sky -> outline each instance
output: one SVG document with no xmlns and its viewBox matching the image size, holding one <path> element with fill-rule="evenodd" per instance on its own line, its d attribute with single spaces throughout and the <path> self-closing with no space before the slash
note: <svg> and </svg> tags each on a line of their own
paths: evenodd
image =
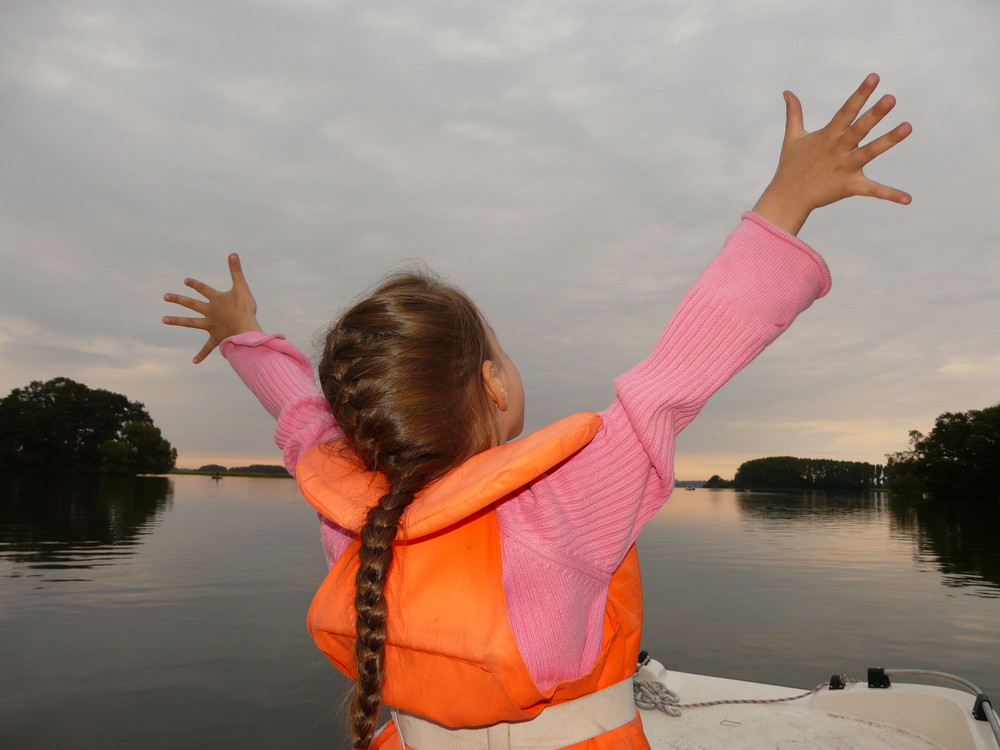
<svg viewBox="0 0 1000 750">
<path fill-rule="evenodd" d="M 607 407 L 614 395 L 612 380 L 648 353 L 675 305 L 771 179 L 784 127 L 783 89 L 800 95 L 807 129 L 819 129 L 870 71 L 899 102 L 881 130 L 909 120 L 915 133 L 867 169 L 869 177 L 912 193 L 910 207 L 854 198 L 815 212 L 799 235 L 829 263 L 834 285 L 772 347 L 720 391 L 678 440 L 677 478 L 730 477 L 744 460 L 773 454 L 880 462 L 887 452 L 904 450 L 910 430 L 928 431 L 939 413 L 984 408 L 1000 401 L 1000 265 L 995 207 L 999 204 L 1000 6 L 993 0 L 742 1 L 654 0 L 343 2 L 311 0 L 2 0 L 0 30 L 0 393 L 62 375 L 142 402 L 179 453 L 178 466 L 280 461 L 271 420 L 217 353 L 193 366 L 203 333 L 161 325 L 164 291 L 183 292 L 185 276 L 228 289 L 227 252 L 239 251 L 266 330 L 284 333 L 311 357 L 328 322 L 387 270 L 419 258 L 476 299 L 523 374 L 529 430 L 572 412 Z"/>
</svg>

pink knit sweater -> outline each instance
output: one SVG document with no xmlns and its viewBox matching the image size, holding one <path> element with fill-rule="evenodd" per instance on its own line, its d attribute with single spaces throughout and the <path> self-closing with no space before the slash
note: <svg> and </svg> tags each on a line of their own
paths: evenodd
<svg viewBox="0 0 1000 750">
<path fill-rule="evenodd" d="M 678 433 L 691 422 L 710 396 L 790 325 L 796 315 L 830 290 L 829 272 L 823 260 L 805 244 L 749 212 L 718 255 L 684 297 L 650 355 L 615 381 L 617 396 L 602 415 L 602 427 L 590 445 L 497 507 L 504 569 L 503 582 L 511 628 L 529 670 L 541 689 L 588 672 L 599 654 L 605 600 L 610 577 L 646 523 L 672 491 L 674 443 Z M 342 436 L 314 382 L 313 369 L 301 353 L 281 336 L 247 333 L 225 340 L 220 351 L 277 422 L 276 441 L 293 473 L 299 457 L 312 446 Z M 324 521 L 321 532 L 328 561 L 332 564 L 352 540 L 346 531 Z"/>
</svg>

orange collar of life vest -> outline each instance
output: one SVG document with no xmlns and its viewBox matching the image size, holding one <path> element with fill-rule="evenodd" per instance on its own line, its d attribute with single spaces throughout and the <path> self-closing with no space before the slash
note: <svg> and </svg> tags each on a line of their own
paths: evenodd
<svg viewBox="0 0 1000 750">
<path fill-rule="evenodd" d="M 406 539 L 416 539 L 446 528 L 512 493 L 574 454 L 589 442 L 601 427 L 600 416 L 593 412 L 583 412 L 566 417 L 522 438 L 477 454 L 419 492 L 401 520 L 399 536 Z M 304 496 L 323 516 L 346 529 L 358 533 L 364 526 L 368 512 L 388 490 L 388 482 L 383 474 L 365 469 L 355 454 L 340 440 L 315 447 L 306 452 L 296 467 L 297 481 Z"/>
</svg>

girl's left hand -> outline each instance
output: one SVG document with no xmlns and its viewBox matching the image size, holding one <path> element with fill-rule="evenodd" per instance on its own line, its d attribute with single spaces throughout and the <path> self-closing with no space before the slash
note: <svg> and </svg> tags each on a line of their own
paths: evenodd
<svg viewBox="0 0 1000 750">
<path fill-rule="evenodd" d="M 825 127 L 813 132 L 804 130 L 801 103 L 791 91 L 784 92 L 786 107 L 786 126 L 778 167 L 771 182 L 754 208 L 755 212 L 792 234 L 797 233 L 812 210 L 854 195 L 873 197 L 906 205 L 912 200 L 908 193 L 870 180 L 862 173 L 865 166 L 910 135 L 912 128 L 906 121 L 862 147 L 860 143 L 893 108 L 896 102 L 893 96 L 885 95 L 863 114 L 858 115 L 880 81 L 874 72 L 866 78 Z"/>
<path fill-rule="evenodd" d="M 184 283 L 205 297 L 207 302 L 172 293 L 165 294 L 163 300 L 180 305 L 199 314 L 202 318 L 165 316 L 162 320 L 164 324 L 200 329 L 208 332 L 209 338 L 193 359 L 193 363 L 197 364 L 204 360 L 219 343 L 228 337 L 251 331 L 262 331 L 256 319 L 256 303 L 244 277 L 238 255 L 232 252 L 228 259 L 233 286 L 230 290 L 221 292 L 206 284 L 195 279 L 185 279 Z"/>
</svg>

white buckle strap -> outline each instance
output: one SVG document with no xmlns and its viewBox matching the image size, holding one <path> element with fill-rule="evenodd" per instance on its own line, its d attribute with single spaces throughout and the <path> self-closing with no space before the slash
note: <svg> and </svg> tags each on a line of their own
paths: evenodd
<svg viewBox="0 0 1000 750">
<path fill-rule="evenodd" d="M 404 711 L 392 712 L 400 738 L 412 750 L 558 750 L 592 738 L 627 724 L 634 719 L 636 710 L 633 698 L 632 676 L 601 691 L 561 704 L 548 707 L 532 719 L 519 722 L 502 722 L 487 727 L 452 729 Z"/>
</svg>

